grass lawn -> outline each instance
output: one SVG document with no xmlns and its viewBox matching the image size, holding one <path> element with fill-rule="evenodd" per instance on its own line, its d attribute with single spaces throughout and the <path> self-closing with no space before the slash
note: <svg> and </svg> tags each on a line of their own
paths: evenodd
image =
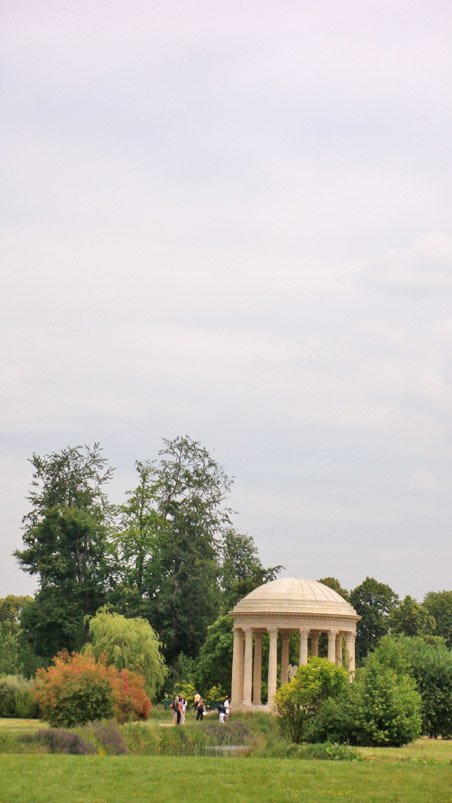
<svg viewBox="0 0 452 803">
<path fill-rule="evenodd" d="M 381 764 L 373 761 L 359 763 L 265 759 L 176 758 L 131 756 L 121 757 L 101 757 L 54 755 L 1 755 L 0 760 L 0 803 L 36 803 L 52 801 L 103 803 L 123 803 L 127 801 L 241 801 L 314 801 L 318 803 L 335 800 L 355 801 L 414 802 L 428 802 L 450 803 L 452 799 L 452 767 L 446 764 L 426 765 Z"/>
<path fill-rule="evenodd" d="M 348 762 L 270 758 L 137 756 L 76 756 L 41 753 L 29 754 L 0 753 L 0 803 L 60 803 L 123 803 L 127 801 L 201 801 L 231 803 L 238 801 L 276 801 L 283 803 L 294 801 L 316 802 L 341 800 L 362 803 L 373 801 L 405 803 L 452 803 L 452 741 L 422 739 L 401 748 L 359 748 L 364 762 Z M 30 733 L 47 725 L 39 720 L 0 719 L 0 736 Z M 154 727 L 164 723 L 163 718 L 152 723 Z"/>
<path fill-rule="evenodd" d="M 35 719 L 26 719 L 4 718 L 0 718 L 0 733 L 32 733 L 44 727 L 49 727 L 43 720 Z"/>
<path fill-rule="evenodd" d="M 441 762 L 450 764 L 452 768 L 452 740 L 420 738 L 416 741 L 402 747 L 393 747 L 377 748 L 367 747 L 359 748 L 359 751 L 366 760 L 388 763 L 422 762 L 435 763 Z"/>
</svg>

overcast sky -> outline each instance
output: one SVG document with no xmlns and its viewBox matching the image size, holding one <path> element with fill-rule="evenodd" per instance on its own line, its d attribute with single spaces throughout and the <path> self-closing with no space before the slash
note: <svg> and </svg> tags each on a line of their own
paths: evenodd
<svg viewBox="0 0 452 803">
<path fill-rule="evenodd" d="M 32 451 L 44 454 L 67 446 L 100 441 L 116 473 L 110 495 L 117 503 L 134 483 L 134 460 L 155 457 L 163 438 L 187 434 L 205 444 L 235 481 L 231 500 L 240 530 L 254 536 L 265 564 L 284 563 L 285 574 L 311 578 L 334 575 L 349 589 L 370 575 L 420 599 L 426 591 L 451 588 L 452 448 L 452 8 L 450 0 L 239 0 L 89 0 L 76 2 L 1 0 L 2 117 L 1 394 L 0 594 L 32 592 L 35 581 L 20 570 L 10 553 L 21 545 L 21 518 L 27 511 Z"/>
</svg>

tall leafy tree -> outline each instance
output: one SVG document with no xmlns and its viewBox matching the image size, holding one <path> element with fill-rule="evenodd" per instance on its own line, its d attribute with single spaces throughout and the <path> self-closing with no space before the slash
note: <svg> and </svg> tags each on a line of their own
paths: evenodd
<svg viewBox="0 0 452 803">
<path fill-rule="evenodd" d="M 207 628 L 207 634 L 196 661 L 195 672 L 196 687 L 205 694 L 207 690 L 215 686 L 220 686 L 226 695 L 230 689 L 232 666 L 233 642 L 233 619 L 228 615 L 221 615 Z"/>
<path fill-rule="evenodd" d="M 82 607 L 79 600 L 65 595 L 63 591 L 50 587 L 46 587 L 38 592 L 33 600 L 24 606 L 21 616 L 21 623 L 23 638 L 35 657 L 35 664 L 46 666 L 55 655 L 64 648 L 70 651 L 78 650 L 85 640 L 85 627 Z"/>
<path fill-rule="evenodd" d="M 31 490 L 27 498 L 31 504 L 31 509 L 24 517 L 23 521 L 26 537 L 30 528 L 43 519 L 47 510 L 57 506 L 93 511 L 98 510 L 106 511 L 110 505 L 104 488 L 112 478 L 114 471 L 108 464 L 107 459 L 103 456 L 101 445 L 97 441 L 92 447 L 88 446 L 67 447 L 42 457 L 34 452 L 30 461 L 34 469 L 31 485 Z"/>
<path fill-rule="evenodd" d="M 152 562 L 156 555 L 159 534 L 165 524 L 164 517 L 157 511 L 155 465 L 149 461 L 136 461 L 135 465 L 138 477 L 138 485 L 127 493 L 127 501 L 118 509 L 119 521 L 115 536 L 116 572 L 116 584 L 111 596 L 111 601 L 129 615 L 146 615 L 149 576 L 152 572 Z"/>
<path fill-rule="evenodd" d="M 445 590 L 440 592 L 431 592 L 427 593 L 424 599 L 424 606 L 430 615 L 434 617 L 436 624 L 435 631 L 435 635 L 441 636 L 445 641 L 449 648 L 452 648 L 452 590 Z"/>
<path fill-rule="evenodd" d="M 196 655 L 204 641 L 206 630 L 221 610 L 228 610 L 239 598 L 267 580 L 274 578 L 281 567 L 264 568 L 252 538 L 236 533 L 231 524 L 232 511 L 227 504 L 232 482 L 205 447 L 187 436 L 179 436 L 172 440 L 164 440 L 158 459 L 137 462 L 138 485 L 128 495 L 128 500 L 120 509 L 120 523 L 115 538 L 117 561 L 117 584 L 110 598 L 117 608 L 127 614 L 146 616 L 161 636 L 166 659 L 172 663 L 181 652 L 188 657 Z"/>
<path fill-rule="evenodd" d="M 160 510 L 164 513 L 169 510 L 171 516 L 171 504 L 176 503 L 189 509 L 194 505 L 204 527 L 209 528 L 212 536 L 216 536 L 223 526 L 230 521 L 231 509 L 224 504 L 229 495 L 232 482 L 205 447 L 187 436 L 179 436 L 172 440 L 164 439 L 164 445 L 159 453 L 160 459 L 154 469 L 156 495 Z"/>
<path fill-rule="evenodd" d="M 20 615 L 24 605 L 30 602 L 32 598 L 28 596 L 8 595 L 0 599 L 0 674 L 18 674 L 23 673 L 24 669 L 23 662 L 23 647 L 21 638 L 20 623 Z"/>
<path fill-rule="evenodd" d="M 117 538 L 118 553 L 122 558 L 121 581 L 124 601 L 127 597 L 126 591 L 133 596 L 135 609 L 147 617 L 161 638 L 167 660 L 172 661 L 182 652 L 189 656 L 196 654 L 204 640 L 207 627 L 217 616 L 221 606 L 219 581 L 220 565 L 220 544 L 225 530 L 230 524 L 231 511 L 226 504 L 232 482 L 204 446 L 186 436 L 180 436 L 172 440 L 164 440 L 158 460 L 137 463 L 139 483 L 123 508 L 120 532 Z"/>
<path fill-rule="evenodd" d="M 368 577 L 350 593 L 350 602 L 361 617 L 357 632 L 357 651 L 358 659 L 362 662 L 365 657 L 377 644 L 380 638 L 388 632 L 389 628 L 388 618 L 391 612 L 397 604 L 398 598 L 397 594 L 387 585 L 379 582 L 373 578 Z"/>
<path fill-rule="evenodd" d="M 218 568 L 215 545 L 209 531 L 204 528 L 195 508 L 188 510 L 174 502 L 172 506 L 168 506 L 167 513 L 172 508 L 172 514 L 159 534 L 159 541 L 154 559 L 149 566 L 149 619 L 159 634 L 162 641 L 166 659 L 171 663 L 181 651 L 188 656 L 195 656 L 203 643 L 208 625 L 217 617 L 220 607 L 220 592 L 218 582 Z"/>
<path fill-rule="evenodd" d="M 95 443 L 93 447 L 70 447 L 43 457 L 34 453 L 31 462 L 34 470 L 31 491 L 28 498 L 32 507 L 23 520 L 23 535 L 24 549 L 16 551 L 16 556 L 22 568 L 29 573 L 38 576 L 39 590 L 33 602 L 26 606 L 23 617 L 24 630 L 37 653 L 49 660 L 59 648 L 77 649 L 87 636 L 87 627 L 83 625 L 84 617 L 94 613 L 105 600 L 110 571 L 108 538 L 110 511 L 105 489 L 113 470 L 109 467 L 99 444 Z"/>
<path fill-rule="evenodd" d="M 414 598 L 408 595 L 393 608 L 388 618 L 388 623 L 389 629 L 392 634 L 403 634 L 409 636 L 419 636 L 435 633 L 436 623 L 434 617 L 430 615 L 425 607 L 417 602 Z"/>
</svg>

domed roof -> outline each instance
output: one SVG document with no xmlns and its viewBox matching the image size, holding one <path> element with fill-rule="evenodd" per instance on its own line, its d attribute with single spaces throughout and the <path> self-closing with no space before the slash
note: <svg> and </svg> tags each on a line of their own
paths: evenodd
<svg viewBox="0 0 452 803">
<path fill-rule="evenodd" d="M 294 613 L 338 615 L 358 618 L 356 612 L 350 604 L 334 590 L 317 581 L 292 577 L 278 579 L 264 584 L 255 589 L 237 603 L 232 612 L 233 614 Z"/>
</svg>

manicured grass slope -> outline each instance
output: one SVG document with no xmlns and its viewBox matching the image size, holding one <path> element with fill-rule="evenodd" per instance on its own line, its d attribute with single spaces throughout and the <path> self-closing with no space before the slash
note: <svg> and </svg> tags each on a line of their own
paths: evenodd
<svg viewBox="0 0 452 803">
<path fill-rule="evenodd" d="M 452 740 L 420 738 L 416 741 L 402 747 L 362 747 L 358 748 L 359 753 L 367 760 L 371 761 L 386 762 L 392 763 L 397 762 L 410 762 L 449 763 L 452 767 Z"/>
<path fill-rule="evenodd" d="M 17 733 L 22 732 L 26 732 L 31 733 L 43 727 L 47 727 L 47 723 L 38 719 L 28 719 L 6 718 L 0 718 L 0 732 L 13 732 Z"/>
<path fill-rule="evenodd" d="M 142 757 L 96 757 L 56 755 L 2 755 L 0 759 L 0 803 L 36 803 L 52 801 L 111 803 L 130 801 L 227 801 L 231 803 L 238 801 L 315 801 L 321 803 L 334 800 L 400 802 L 452 801 L 452 767 L 445 765 L 410 765 L 392 764 L 300 761 L 281 759 L 238 759 Z"/>
</svg>

